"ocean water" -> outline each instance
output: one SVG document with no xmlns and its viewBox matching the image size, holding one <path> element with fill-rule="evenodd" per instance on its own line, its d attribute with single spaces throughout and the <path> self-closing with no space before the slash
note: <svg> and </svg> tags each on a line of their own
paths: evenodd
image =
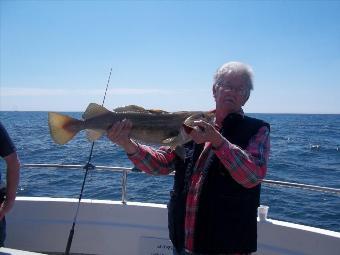
<svg viewBox="0 0 340 255">
<path fill-rule="evenodd" d="M 340 188 L 340 115 L 278 114 L 248 114 L 265 120 L 271 124 L 271 152 L 266 179 L 302 183 L 336 188 Z M 21 162 L 25 164 L 32 163 L 86 164 L 90 153 L 91 143 L 87 141 L 84 132 L 79 133 L 72 141 L 65 145 L 56 145 L 50 138 L 47 120 L 47 112 L 0 112 L 0 120 L 6 127 L 17 147 Z M 340 196 L 336 195 L 286 187 L 271 186 L 263 184 L 260 203 L 269 206 L 269 218 L 292 222 L 327 229 L 340 232 Z M 78 198 L 84 176 L 84 170 L 56 169 L 34 169 L 22 168 L 21 173 L 20 186 L 18 192 L 18 196 L 42 196 Z M 128 174 L 127 200 L 132 201 L 138 201 L 160 203 L 167 203 L 173 182 L 173 176 L 152 176 L 137 172 Z M 83 198 L 121 200 L 121 174 L 108 171 L 90 171 L 86 181 Z M 110 142 L 104 137 L 95 143 L 92 160 L 92 165 L 104 165 L 129 167 L 133 166 L 121 149 Z M 82 117 L 80 113 L 65 113 L 78 118 Z M 4 164 L 1 160 L 0 168 L 4 176 Z M 312 149 L 313 145 L 318 145 L 319 149 Z"/>
</svg>

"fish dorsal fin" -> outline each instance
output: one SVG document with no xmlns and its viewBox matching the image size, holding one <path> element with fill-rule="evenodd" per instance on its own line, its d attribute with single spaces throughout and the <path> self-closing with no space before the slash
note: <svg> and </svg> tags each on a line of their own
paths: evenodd
<svg viewBox="0 0 340 255">
<path fill-rule="evenodd" d="M 114 111 L 117 112 L 135 112 L 146 113 L 150 113 L 142 107 L 135 105 L 127 105 L 129 106 L 119 107 L 115 108 Z"/>
<path fill-rule="evenodd" d="M 95 103 L 90 103 L 87 108 L 83 115 L 82 116 L 84 120 L 89 119 L 96 116 L 104 114 L 110 112 L 109 110 L 108 110 L 104 107 Z"/>
<path fill-rule="evenodd" d="M 90 130 L 86 130 L 87 139 L 92 142 L 100 138 L 105 132 L 106 131 L 100 130 L 96 130 L 92 129 Z"/>
<path fill-rule="evenodd" d="M 157 109 L 151 109 L 147 110 L 149 113 L 156 114 L 168 114 L 169 112 L 163 110 Z"/>
</svg>

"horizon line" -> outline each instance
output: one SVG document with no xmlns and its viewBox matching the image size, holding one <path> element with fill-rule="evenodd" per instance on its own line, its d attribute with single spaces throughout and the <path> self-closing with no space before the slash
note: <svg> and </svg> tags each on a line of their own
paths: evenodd
<svg viewBox="0 0 340 255">
<path fill-rule="evenodd" d="M 290 114 L 295 115 L 293 114 L 310 115 L 340 115 L 340 111 L 339 113 L 317 113 L 299 112 L 245 112 L 245 114 L 288 114 L 286 115 Z M 71 111 L 64 111 L 46 110 L 0 110 L 0 112 L 46 112 L 46 113 L 50 112 L 54 112 L 71 113 L 83 113 L 84 111 L 73 110 Z"/>
</svg>

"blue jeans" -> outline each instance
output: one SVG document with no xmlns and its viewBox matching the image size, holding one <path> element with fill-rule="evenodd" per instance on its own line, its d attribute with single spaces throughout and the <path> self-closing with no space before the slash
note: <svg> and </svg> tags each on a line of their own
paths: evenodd
<svg viewBox="0 0 340 255">
<path fill-rule="evenodd" d="M 6 223 L 5 216 L 0 222 L 0 247 L 3 247 L 4 246 L 4 242 L 6 238 Z"/>
</svg>

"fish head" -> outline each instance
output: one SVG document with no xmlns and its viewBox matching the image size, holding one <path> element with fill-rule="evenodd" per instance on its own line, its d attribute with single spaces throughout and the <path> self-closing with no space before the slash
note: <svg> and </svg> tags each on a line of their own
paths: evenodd
<svg viewBox="0 0 340 255">
<path fill-rule="evenodd" d="M 182 126 L 186 133 L 190 133 L 194 127 L 195 126 L 194 122 L 197 121 L 202 120 L 208 123 L 213 125 L 214 124 L 215 116 L 215 112 L 211 111 L 207 112 L 202 112 L 196 113 L 190 116 L 184 121 Z"/>
<path fill-rule="evenodd" d="M 184 120 L 180 129 L 179 135 L 170 139 L 166 139 L 163 143 L 168 143 L 170 146 L 181 159 L 184 159 L 185 155 L 185 151 L 182 146 L 184 144 L 190 141 L 191 137 L 189 136 L 190 132 L 194 129 L 195 125 L 195 121 L 203 120 L 204 121 L 213 125 L 214 124 L 215 116 L 215 112 L 209 111 L 211 112 L 196 112 L 192 114 Z"/>
</svg>

